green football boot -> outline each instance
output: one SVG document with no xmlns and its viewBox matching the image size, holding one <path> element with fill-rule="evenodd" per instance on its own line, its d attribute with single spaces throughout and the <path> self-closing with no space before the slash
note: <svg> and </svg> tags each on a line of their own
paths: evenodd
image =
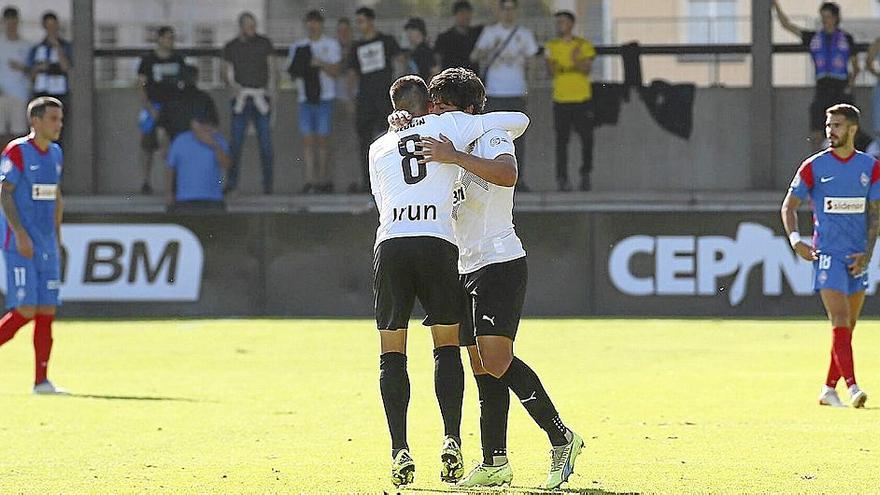
<svg viewBox="0 0 880 495">
<path fill-rule="evenodd" d="M 512 469 L 509 462 L 497 466 L 491 466 L 480 463 L 467 476 L 457 483 L 456 487 L 467 488 L 508 486 L 512 483 L 513 477 Z"/>
<path fill-rule="evenodd" d="M 408 450 L 409 449 L 401 449 L 393 460 L 391 472 L 392 482 L 396 488 L 397 487 L 413 483 L 415 470 L 415 464 Z"/>
<path fill-rule="evenodd" d="M 460 446 L 456 440 L 448 435 L 444 440 L 443 446 L 441 452 L 441 470 L 440 475 L 441 481 L 448 483 L 455 483 L 459 481 L 464 474 L 464 468 L 463 457 Z"/>
<path fill-rule="evenodd" d="M 574 471 L 575 462 L 577 458 L 584 446 L 584 440 L 576 433 L 570 430 L 572 438 L 567 444 L 557 447 L 553 447 L 550 452 L 551 456 L 551 465 L 545 485 L 545 489 L 556 489 L 566 482 Z"/>
</svg>

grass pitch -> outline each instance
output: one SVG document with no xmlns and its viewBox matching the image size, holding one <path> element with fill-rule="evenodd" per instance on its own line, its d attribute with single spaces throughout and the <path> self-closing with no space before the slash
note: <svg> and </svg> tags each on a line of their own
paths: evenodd
<svg viewBox="0 0 880 495">
<path fill-rule="evenodd" d="M 235 320 L 217 321 L 58 322 L 50 377 L 77 394 L 73 397 L 36 397 L 29 395 L 33 366 L 29 327 L 0 350 L 0 493 L 388 493 L 389 441 L 378 389 L 378 336 L 369 321 L 295 320 Z M 855 337 L 857 377 L 872 397 L 866 410 L 837 410 L 816 406 L 828 359 L 831 331 L 823 321 L 529 320 L 520 329 L 516 352 L 538 372 L 564 419 L 588 441 L 569 489 L 579 493 L 862 493 L 880 490 L 880 322 L 861 323 Z M 409 493 L 449 490 L 438 480 L 441 423 L 432 384 L 433 363 L 429 333 L 413 324 L 409 346 L 412 398 L 409 414 L 410 443 L 417 463 L 416 481 Z M 514 492 L 529 492 L 542 483 L 549 463 L 547 438 L 513 399 L 508 450 L 514 470 Z M 474 383 L 468 374 L 463 423 L 464 449 L 468 464 L 479 459 L 478 408 Z"/>
</svg>

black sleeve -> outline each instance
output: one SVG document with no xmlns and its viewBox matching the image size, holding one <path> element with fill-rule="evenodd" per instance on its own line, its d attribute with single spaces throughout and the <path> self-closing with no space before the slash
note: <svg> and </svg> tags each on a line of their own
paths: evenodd
<svg viewBox="0 0 880 495">
<path fill-rule="evenodd" d="M 434 49 L 436 53 L 441 54 L 445 52 L 446 48 L 447 32 L 444 32 L 439 34 L 435 42 Z"/>
<path fill-rule="evenodd" d="M 801 33 L 801 41 L 804 46 L 809 47 L 812 40 L 816 34 L 816 31 L 804 30 Z"/>
<path fill-rule="evenodd" d="M 149 77 L 151 69 L 150 68 L 152 64 L 149 56 L 143 56 L 140 61 L 137 72 L 140 75 L 144 75 Z"/>
<path fill-rule="evenodd" d="M 359 76 L 361 73 L 361 69 L 359 60 L 357 52 L 358 47 L 356 44 L 352 46 L 350 54 L 350 68 L 353 69 Z"/>
<path fill-rule="evenodd" d="M 228 62 L 232 62 L 232 52 L 231 45 L 233 44 L 234 40 L 231 41 L 226 43 L 223 48 L 222 53 L 222 59 Z"/>
<path fill-rule="evenodd" d="M 856 44 L 852 35 L 846 32 L 845 36 L 848 43 L 850 47 L 851 56 L 855 56 L 857 55 L 856 48 Z"/>
<path fill-rule="evenodd" d="M 394 37 L 386 35 L 385 40 L 385 46 L 386 52 L 389 57 L 393 57 L 401 53 L 402 50 Z"/>
</svg>

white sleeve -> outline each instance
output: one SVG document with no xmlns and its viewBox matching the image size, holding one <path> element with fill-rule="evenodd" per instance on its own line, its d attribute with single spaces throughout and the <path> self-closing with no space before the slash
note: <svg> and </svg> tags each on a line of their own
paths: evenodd
<svg viewBox="0 0 880 495">
<path fill-rule="evenodd" d="M 480 157 L 492 160 L 503 154 L 509 154 L 515 157 L 515 147 L 513 143 L 513 139 L 507 131 L 497 128 L 488 130 L 484 135 L 479 138 L 478 142 L 478 146 L 481 152 Z"/>
<path fill-rule="evenodd" d="M 491 39 L 493 31 L 489 26 L 483 29 L 475 45 L 474 49 L 483 50 L 488 50 L 492 48 L 492 44 Z"/>
<path fill-rule="evenodd" d="M 524 34 L 526 39 L 525 43 L 526 47 L 524 51 L 528 56 L 535 56 L 539 52 L 540 48 L 538 44 L 532 31 L 527 29 L 526 29 Z"/>
<path fill-rule="evenodd" d="M 378 176 L 376 170 L 375 157 L 371 146 L 368 156 L 368 165 L 370 184 L 370 188 L 377 206 L 380 215 L 382 211 L 382 197 L 379 189 Z"/>
<path fill-rule="evenodd" d="M 509 132 L 514 138 L 518 138 L 525 132 L 530 122 L 529 117 L 520 112 L 495 112 L 479 115 L 473 115 L 458 111 L 456 112 L 448 112 L 441 115 L 444 129 L 454 126 L 454 132 L 443 134 L 451 139 L 459 150 L 477 139 L 490 129 L 502 129 Z"/>
</svg>

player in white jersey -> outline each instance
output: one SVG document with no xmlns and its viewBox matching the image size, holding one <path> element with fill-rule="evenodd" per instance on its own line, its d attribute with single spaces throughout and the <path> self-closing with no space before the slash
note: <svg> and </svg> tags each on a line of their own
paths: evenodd
<svg viewBox="0 0 880 495">
<path fill-rule="evenodd" d="M 400 130 L 390 131 L 372 144 L 369 153 L 369 168 L 371 187 L 379 212 L 380 223 L 375 244 L 374 275 L 375 313 L 381 339 L 380 388 L 392 441 L 392 481 L 398 486 L 412 482 L 415 468 L 406 439 L 406 416 L 410 388 L 406 365 L 406 341 L 408 324 L 416 296 L 427 314 L 422 324 L 432 327 L 435 362 L 435 389 L 444 422 L 445 436 L 441 457 L 441 479 L 448 482 L 458 481 L 465 472 L 461 453 L 460 427 L 464 382 L 459 346 L 459 324 L 461 317 L 461 295 L 456 267 L 458 251 L 454 243 L 452 215 L 453 204 L 451 192 L 458 175 L 458 166 L 452 165 L 419 163 L 420 142 L 423 138 L 446 136 L 459 146 L 464 146 L 492 128 L 501 126 L 519 137 L 529 124 L 528 116 L 517 112 L 502 112 L 478 116 L 455 112 L 439 115 L 430 115 L 427 86 L 419 76 L 404 76 L 392 85 L 390 95 L 395 109 L 408 111 L 413 119 Z"/>
<path fill-rule="evenodd" d="M 509 484 L 512 480 L 512 472 L 506 456 L 506 435 L 510 388 L 535 421 L 548 435 L 551 445 L 551 464 L 545 488 L 555 489 L 566 482 L 573 471 L 575 461 L 584 445 L 582 438 L 565 426 L 536 373 L 513 354 L 513 346 L 524 302 L 527 279 L 526 254 L 515 231 L 512 216 L 514 188 L 518 176 L 513 137 L 501 129 L 491 129 L 466 148 L 460 148 L 452 140 L 427 138 L 421 142 L 423 162 L 457 163 L 461 168 L 454 193 L 455 238 L 460 250 L 459 263 L 462 284 L 467 295 L 467 306 L 461 327 L 460 342 L 468 348 L 479 392 L 481 411 L 481 434 L 484 460 L 458 486 L 475 487 Z M 482 85 L 473 73 L 462 69 L 449 69 L 432 79 L 429 91 L 435 112 L 462 110 L 475 113 L 482 111 L 484 96 L 474 96 Z"/>
</svg>

